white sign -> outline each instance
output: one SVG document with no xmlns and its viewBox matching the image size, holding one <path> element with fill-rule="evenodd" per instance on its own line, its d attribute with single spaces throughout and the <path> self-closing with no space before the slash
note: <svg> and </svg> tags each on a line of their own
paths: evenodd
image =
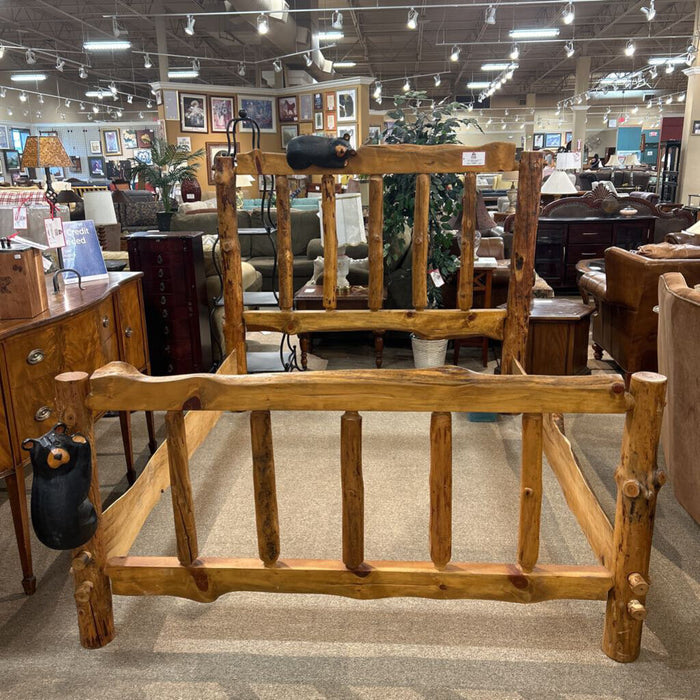
<svg viewBox="0 0 700 700">
<path fill-rule="evenodd" d="M 435 269 L 429 272 L 431 278 L 435 287 L 438 288 L 445 284 L 444 280 L 439 270 Z"/>
<path fill-rule="evenodd" d="M 574 170 L 581 169 L 582 164 L 581 153 L 579 152 L 570 152 L 566 153 L 557 153 L 557 162 L 556 167 L 560 170 Z"/>
<path fill-rule="evenodd" d="M 27 229 L 27 211 L 26 207 L 13 207 L 13 227 L 15 230 L 22 229 Z"/>
<path fill-rule="evenodd" d="M 45 229 L 49 248 L 55 248 L 64 247 L 66 243 L 63 227 L 63 221 L 59 218 L 50 218 L 44 220 Z"/>
<path fill-rule="evenodd" d="M 462 166 L 485 166 L 486 162 L 486 153 L 483 151 L 467 151 L 462 153 Z"/>
</svg>

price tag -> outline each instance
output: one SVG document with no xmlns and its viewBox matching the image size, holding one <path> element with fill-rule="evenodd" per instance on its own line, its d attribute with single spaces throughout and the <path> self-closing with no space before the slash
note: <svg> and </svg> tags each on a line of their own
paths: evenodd
<svg viewBox="0 0 700 700">
<path fill-rule="evenodd" d="M 486 155 L 485 151 L 466 151 L 462 153 L 462 166 L 485 166 L 486 160 Z"/>
<path fill-rule="evenodd" d="M 26 207 L 23 206 L 19 207 L 13 207 L 13 227 L 15 230 L 22 229 L 27 229 L 27 211 Z"/>
<path fill-rule="evenodd" d="M 59 218 L 50 218 L 44 220 L 46 234 L 48 246 L 51 248 L 55 248 L 64 247 L 66 244 L 65 235 L 63 229 L 63 221 Z"/>
<path fill-rule="evenodd" d="M 444 280 L 439 270 L 433 268 L 429 273 L 435 287 L 438 288 L 445 284 Z"/>
</svg>

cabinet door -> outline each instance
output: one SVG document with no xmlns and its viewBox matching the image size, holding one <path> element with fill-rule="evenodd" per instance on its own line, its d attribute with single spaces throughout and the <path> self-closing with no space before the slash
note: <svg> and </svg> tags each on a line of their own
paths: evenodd
<svg viewBox="0 0 700 700">
<path fill-rule="evenodd" d="M 145 369 L 147 354 L 140 280 L 138 279 L 119 288 L 118 293 L 119 322 L 122 353 L 122 360 L 132 365 L 138 369 Z"/>
</svg>

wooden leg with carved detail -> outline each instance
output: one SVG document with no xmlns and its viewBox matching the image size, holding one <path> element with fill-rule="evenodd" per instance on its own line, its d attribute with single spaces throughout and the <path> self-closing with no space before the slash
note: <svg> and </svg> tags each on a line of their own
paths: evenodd
<svg viewBox="0 0 700 700">
<path fill-rule="evenodd" d="M 7 486 L 14 527 L 23 574 L 22 586 L 27 595 L 33 594 L 36 589 L 36 580 L 33 573 L 31 551 L 30 536 L 25 488 L 24 467 L 20 465 L 11 473 L 5 477 Z"/>
</svg>

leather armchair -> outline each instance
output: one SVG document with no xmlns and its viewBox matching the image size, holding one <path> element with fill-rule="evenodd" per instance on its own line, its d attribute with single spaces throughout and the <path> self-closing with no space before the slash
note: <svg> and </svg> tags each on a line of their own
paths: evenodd
<svg viewBox="0 0 700 700">
<path fill-rule="evenodd" d="M 629 251 L 614 247 L 605 250 L 605 271 L 594 270 L 580 264 L 579 270 L 583 273 L 578 283 L 584 300 L 590 295 L 595 300 L 596 312 L 593 316 L 592 331 L 593 345 L 596 359 L 601 359 L 603 350 L 607 351 L 624 372 L 626 377 L 637 371 L 657 371 L 657 350 L 658 316 L 653 310 L 657 303 L 659 276 L 669 272 L 679 272 L 684 274 L 688 283 L 694 285 L 700 283 L 700 259 L 650 259 Z"/>
<path fill-rule="evenodd" d="M 666 464 L 677 500 L 699 524 L 700 522 L 700 462 L 697 457 L 700 450 L 700 413 L 697 408 L 700 401 L 700 375 L 697 370 L 700 353 L 700 289 L 689 288 L 682 274 L 668 273 L 660 277 L 658 287 L 659 311 L 658 353 L 659 359 L 659 371 L 668 378 L 667 399 L 662 428 L 662 442 Z"/>
</svg>

